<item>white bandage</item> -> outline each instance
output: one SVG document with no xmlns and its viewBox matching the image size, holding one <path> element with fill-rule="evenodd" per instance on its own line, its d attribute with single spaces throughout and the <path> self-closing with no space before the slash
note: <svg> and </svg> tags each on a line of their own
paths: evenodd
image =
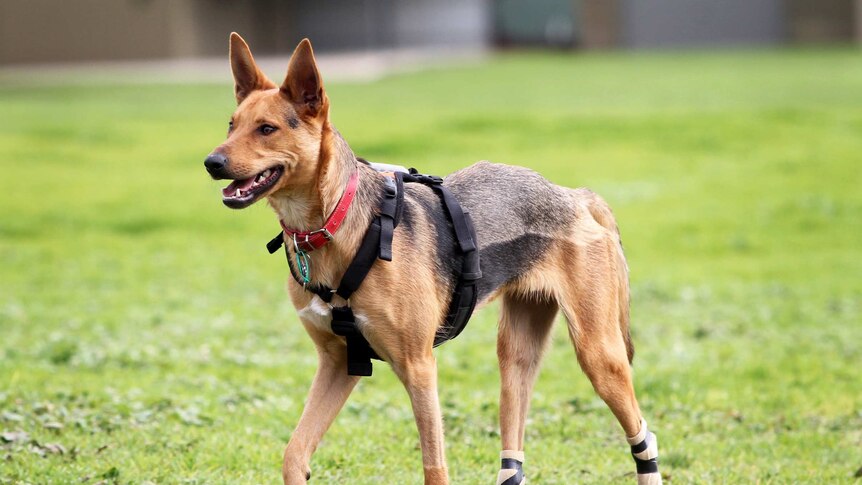
<svg viewBox="0 0 862 485">
<path fill-rule="evenodd" d="M 642 442 L 646 438 L 647 434 L 647 422 L 642 417 L 640 424 L 640 431 L 633 436 L 626 438 L 629 444 L 629 445 L 633 446 L 638 444 Z"/>
<path fill-rule="evenodd" d="M 637 485 L 662 485 L 662 478 L 660 473 L 652 473 L 648 474 L 637 474 Z"/>
<path fill-rule="evenodd" d="M 496 485 L 503 485 L 506 481 L 515 476 L 518 472 L 518 470 L 512 469 L 504 469 L 499 471 L 497 479 Z M 522 479 L 521 483 L 524 483 Z"/>
<path fill-rule="evenodd" d="M 525 454 L 523 451 L 503 450 L 500 455 L 501 459 L 513 459 L 518 461 L 523 464 L 525 460 Z"/>
</svg>

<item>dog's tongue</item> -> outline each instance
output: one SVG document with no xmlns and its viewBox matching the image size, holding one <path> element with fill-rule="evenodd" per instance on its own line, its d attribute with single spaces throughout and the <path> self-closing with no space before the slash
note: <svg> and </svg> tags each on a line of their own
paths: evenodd
<svg viewBox="0 0 862 485">
<path fill-rule="evenodd" d="M 238 189 L 244 191 L 248 190 L 253 184 L 255 177 L 250 178 L 241 180 L 235 180 L 222 190 L 224 196 L 233 196 Z"/>
</svg>

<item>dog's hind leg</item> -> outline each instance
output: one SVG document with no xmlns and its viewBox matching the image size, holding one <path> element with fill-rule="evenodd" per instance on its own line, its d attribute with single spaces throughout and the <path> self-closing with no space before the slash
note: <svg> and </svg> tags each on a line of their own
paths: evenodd
<svg viewBox="0 0 862 485">
<path fill-rule="evenodd" d="M 501 378 L 500 405 L 500 422 L 502 445 L 501 466 L 496 485 L 519 485 L 524 482 L 522 466 L 524 459 L 524 441 L 525 423 L 533 387 L 558 307 L 557 303 L 545 295 L 523 296 L 517 293 L 505 294 L 502 299 L 497 344 L 497 349 Z"/>
<path fill-rule="evenodd" d="M 623 428 L 637 466 L 638 485 L 654 485 L 662 483 L 657 464 L 658 451 L 655 435 L 649 432 L 641 415 L 632 382 L 630 360 L 633 353 L 628 334 L 628 282 L 624 259 L 616 236 L 609 231 L 594 239 L 571 244 L 564 253 L 570 257 L 562 258 L 565 274 L 557 297 L 568 321 L 569 334 L 576 350 L 579 363 L 597 393 L 609 407 Z"/>
</svg>

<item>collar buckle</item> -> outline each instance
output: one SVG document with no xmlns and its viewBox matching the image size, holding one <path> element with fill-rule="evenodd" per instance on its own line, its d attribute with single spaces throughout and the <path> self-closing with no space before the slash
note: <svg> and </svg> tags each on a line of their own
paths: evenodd
<svg viewBox="0 0 862 485">
<path fill-rule="evenodd" d="M 322 228 L 311 231 L 301 231 L 292 229 L 286 226 L 283 220 L 279 221 L 286 236 L 293 236 L 294 240 L 294 245 L 303 244 L 305 252 L 310 252 L 321 247 L 334 239 L 334 234 L 339 228 L 345 217 L 357 191 L 357 186 L 359 182 L 359 171 L 355 171 L 350 177 L 344 192 L 333 210 L 325 221 Z"/>
<path fill-rule="evenodd" d="M 306 237 L 306 241 L 307 243 L 309 237 L 315 234 L 322 234 L 327 241 L 330 241 L 334 239 L 334 235 L 326 228 L 325 227 L 323 228 L 308 232 Z"/>
</svg>

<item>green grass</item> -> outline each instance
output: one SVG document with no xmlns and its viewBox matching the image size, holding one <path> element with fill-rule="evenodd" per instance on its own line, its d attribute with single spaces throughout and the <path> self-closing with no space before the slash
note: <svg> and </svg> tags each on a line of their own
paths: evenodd
<svg viewBox="0 0 862 485">
<path fill-rule="evenodd" d="M 632 272 L 636 386 L 642 409 L 661 439 L 662 470 L 671 483 L 855 483 L 862 443 L 862 64 L 858 50 L 835 50 L 629 55 L 507 55 L 481 65 L 394 76 L 374 83 L 330 85 L 334 121 L 358 153 L 373 160 L 417 166 L 442 175 L 481 159 L 530 166 L 561 185 L 592 187 L 610 201 L 620 222 Z M 222 140 L 232 106 L 231 85 L 21 88 L 0 89 L 0 396 L 0 432 L 30 434 L 0 446 L 0 483 L 273 483 L 279 481 L 281 452 L 298 418 L 316 362 L 314 352 L 284 293 L 287 271 L 282 256 L 267 256 L 263 246 L 279 225 L 264 205 L 236 213 L 221 206 L 218 183 L 209 180 L 202 168 L 202 157 Z M 633 466 L 620 430 L 579 369 L 561 324 L 534 394 L 527 439 L 527 473 L 535 484 L 634 483 Z M 414 484 L 422 481 L 417 435 L 405 392 L 386 366 L 377 364 L 375 377 L 363 380 L 313 458 L 313 483 Z M 491 484 L 499 461 L 494 305 L 476 315 L 462 337 L 437 350 L 452 483 Z"/>
</svg>

